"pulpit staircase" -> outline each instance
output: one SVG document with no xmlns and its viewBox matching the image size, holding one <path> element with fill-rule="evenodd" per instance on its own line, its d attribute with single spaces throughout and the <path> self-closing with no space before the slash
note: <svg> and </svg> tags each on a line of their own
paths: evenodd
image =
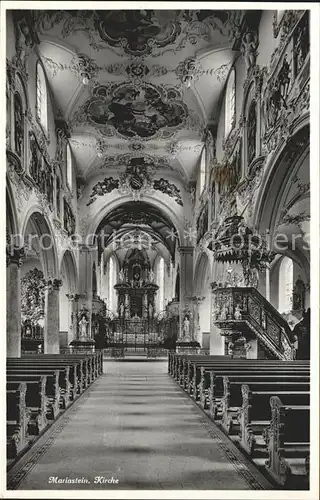
<svg viewBox="0 0 320 500">
<path fill-rule="evenodd" d="M 232 338 L 241 336 L 248 341 L 253 339 L 257 339 L 263 349 L 268 352 L 268 357 L 285 360 L 289 360 L 294 358 L 294 350 L 292 344 L 292 333 L 288 324 L 282 316 L 256 288 L 252 287 L 217 287 L 213 292 L 213 321 L 216 327 L 220 329 L 220 334 Z"/>
</svg>

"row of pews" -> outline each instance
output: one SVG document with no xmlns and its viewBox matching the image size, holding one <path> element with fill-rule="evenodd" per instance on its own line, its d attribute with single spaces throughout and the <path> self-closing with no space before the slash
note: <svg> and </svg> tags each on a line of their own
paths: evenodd
<svg viewBox="0 0 320 500">
<path fill-rule="evenodd" d="M 30 354 L 17 358 L 7 358 L 6 371 L 7 428 L 7 460 L 14 459 L 31 444 L 35 437 L 48 428 L 61 413 L 69 407 L 71 403 L 77 399 L 103 371 L 103 354 L 101 350 L 93 353 L 57 355 L 43 354 Z"/>
<path fill-rule="evenodd" d="M 170 351 L 168 359 L 168 372 L 178 383 L 198 404 L 209 416 L 252 460 L 258 466 L 281 487 L 296 489 L 307 489 L 309 480 L 310 430 L 310 360 L 298 360 L 294 361 L 233 359 L 228 356 L 181 355 Z"/>
</svg>

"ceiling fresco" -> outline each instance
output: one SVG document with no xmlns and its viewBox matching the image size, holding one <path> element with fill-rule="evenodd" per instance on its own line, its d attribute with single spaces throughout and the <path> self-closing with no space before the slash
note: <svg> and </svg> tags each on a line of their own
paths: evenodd
<svg viewBox="0 0 320 500">
<path fill-rule="evenodd" d="M 117 167 L 124 165 L 128 168 L 130 167 L 137 166 L 151 169 L 155 171 L 157 167 L 171 170 L 172 168 L 165 157 L 152 155 L 147 154 L 143 156 L 133 156 L 130 152 L 122 155 L 108 156 L 105 158 L 103 163 L 100 168 L 102 171 L 106 166 L 108 167 L 112 166 Z"/>
<path fill-rule="evenodd" d="M 158 174 L 165 176 L 170 170 L 170 177 L 176 176 L 185 186 L 194 178 L 204 141 L 206 126 L 217 116 L 225 83 L 232 64 L 237 55 L 232 49 L 232 38 L 241 22 L 241 11 L 215 10 L 163 10 L 76 10 L 30 10 L 39 41 L 38 50 L 58 109 L 68 125 L 71 136 L 69 140 L 78 170 L 78 177 L 85 182 L 91 177 L 103 173 L 107 179 L 114 174 L 115 168 L 128 166 L 128 158 L 142 157 L 156 169 Z M 118 156 L 129 155 L 125 159 Z"/>
<path fill-rule="evenodd" d="M 142 55 L 149 54 L 154 46 L 159 47 L 165 47 L 174 42 L 181 31 L 181 24 L 175 19 L 167 19 L 156 16 L 154 10 L 127 10 L 122 11 L 96 11 L 96 15 L 94 20 L 94 24 L 102 40 L 109 45 L 123 48 L 126 53 L 134 55 Z"/>
<path fill-rule="evenodd" d="M 176 52 L 183 49 L 187 44 L 196 45 L 199 39 L 209 40 L 213 33 L 223 36 L 230 36 L 233 26 L 232 20 L 233 12 L 222 10 L 125 10 L 119 11 L 115 10 L 83 11 L 74 10 L 54 11 L 38 11 L 34 18 L 39 33 L 53 29 L 57 25 L 61 25 L 61 34 L 64 39 L 78 32 L 86 33 L 91 47 L 97 51 L 112 47 L 123 55 L 145 57 L 151 54 L 154 58 L 162 55 L 167 49 Z"/>
<path fill-rule="evenodd" d="M 110 86 L 100 86 L 94 89 L 92 98 L 88 100 L 76 115 L 72 123 L 74 124 L 87 122 L 92 123 L 99 128 L 102 134 L 108 136 L 115 133 L 109 128 L 115 129 L 117 133 L 125 138 L 148 138 L 154 136 L 163 129 L 170 129 L 162 132 L 167 137 L 172 136 L 175 129 L 184 125 L 188 116 L 188 110 L 186 106 L 180 99 L 180 95 L 175 88 L 164 89 L 154 85 L 146 83 L 138 87 L 130 83 L 123 83 Z"/>
</svg>

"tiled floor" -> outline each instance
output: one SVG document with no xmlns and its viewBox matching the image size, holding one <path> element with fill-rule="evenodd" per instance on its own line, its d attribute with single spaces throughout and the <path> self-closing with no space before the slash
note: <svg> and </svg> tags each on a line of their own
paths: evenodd
<svg viewBox="0 0 320 500">
<path fill-rule="evenodd" d="M 167 373 L 167 362 L 152 361 L 130 362 L 112 361 L 105 363 L 105 372 L 67 412 L 61 417 L 8 474 L 8 489 L 30 490 L 87 489 L 179 489 L 228 490 L 268 489 L 270 485 L 241 455 L 235 447 L 194 403 L 188 398 Z M 78 479 L 78 484 L 56 481 L 65 478 Z"/>
</svg>

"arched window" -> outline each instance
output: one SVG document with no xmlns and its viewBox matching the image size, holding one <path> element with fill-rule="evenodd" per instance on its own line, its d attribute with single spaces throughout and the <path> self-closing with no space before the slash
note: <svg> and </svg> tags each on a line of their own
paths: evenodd
<svg viewBox="0 0 320 500">
<path fill-rule="evenodd" d="M 292 311 L 293 286 L 293 260 L 287 257 L 283 257 L 280 265 L 279 274 L 279 306 L 278 308 L 280 313 L 286 313 Z"/>
<path fill-rule="evenodd" d="M 161 311 L 164 309 L 164 291 L 165 293 L 164 286 L 164 261 L 163 257 L 160 257 L 157 263 L 156 275 L 157 277 L 157 285 L 159 286 L 158 293 L 157 301 L 158 303 L 158 310 Z"/>
<path fill-rule="evenodd" d="M 61 185 L 60 178 L 58 175 L 56 178 L 56 213 L 58 218 L 60 218 L 61 212 L 61 199 L 60 195 L 61 191 Z"/>
<path fill-rule="evenodd" d="M 201 154 L 200 163 L 200 171 L 199 184 L 200 188 L 199 193 L 201 195 L 203 191 L 205 186 L 206 170 L 206 148 L 204 147 Z"/>
<path fill-rule="evenodd" d="M 178 269 L 176 277 L 175 290 L 175 300 L 179 302 L 180 300 L 180 273 L 179 269 Z"/>
<path fill-rule="evenodd" d="M 67 144 L 66 154 L 67 172 L 67 184 L 70 190 L 71 192 L 72 190 L 72 185 L 73 171 L 72 154 L 71 149 L 69 144 Z"/>
<path fill-rule="evenodd" d="M 108 306 L 109 310 L 114 311 L 115 311 L 116 307 L 115 294 L 114 286 L 116 283 L 116 264 L 114 256 L 111 256 L 108 262 L 107 270 L 108 280 Z"/>
<path fill-rule="evenodd" d="M 227 138 L 235 124 L 235 115 L 236 111 L 235 106 L 235 96 L 236 92 L 235 79 L 235 71 L 233 67 L 230 73 L 228 79 L 226 90 L 225 105 L 225 138 Z"/>
<path fill-rule="evenodd" d="M 18 92 L 14 93 L 14 134 L 15 150 L 18 156 L 21 158 L 23 157 L 24 139 L 24 114 L 22 100 Z"/>
<path fill-rule="evenodd" d="M 92 293 L 93 297 L 96 297 L 97 295 L 97 281 L 96 266 L 94 262 L 92 272 Z"/>
<path fill-rule="evenodd" d="M 42 65 L 38 60 L 36 68 L 36 87 L 37 93 L 36 106 L 36 110 L 37 118 L 40 123 L 45 134 L 47 134 L 47 92 L 46 81 L 44 71 Z"/>
<path fill-rule="evenodd" d="M 213 222 L 215 219 L 216 213 L 216 209 L 215 202 L 216 204 L 215 197 L 215 183 L 212 184 L 211 195 L 211 221 Z"/>
</svg>

